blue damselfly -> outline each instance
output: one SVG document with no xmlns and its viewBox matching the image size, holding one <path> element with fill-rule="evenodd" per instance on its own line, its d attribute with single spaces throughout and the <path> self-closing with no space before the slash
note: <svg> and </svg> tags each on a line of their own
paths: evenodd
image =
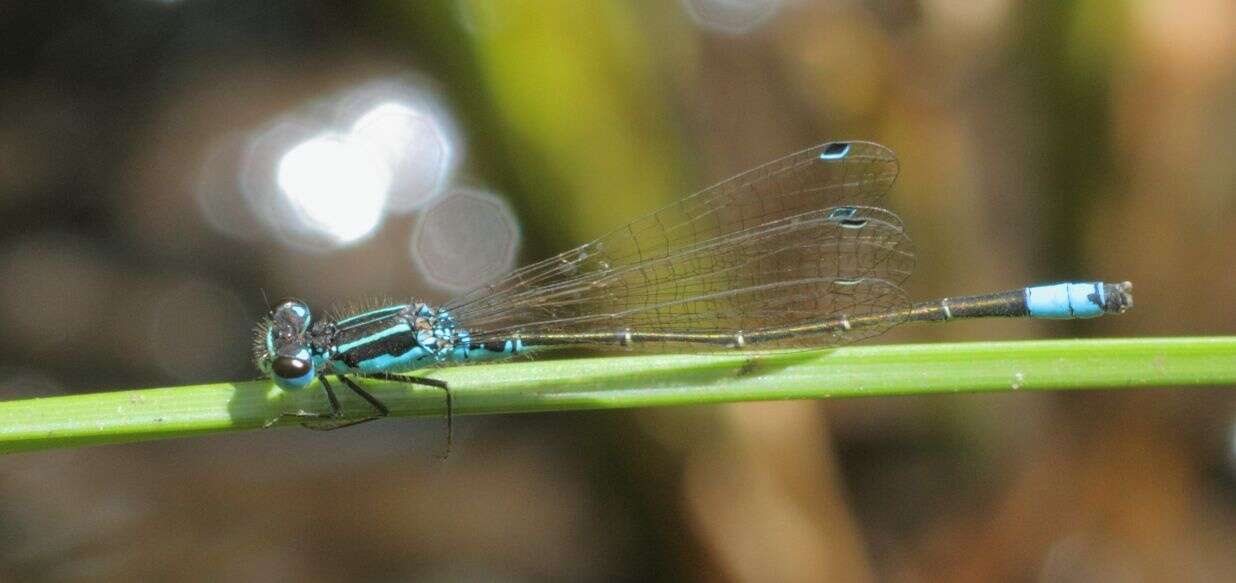
<svg viewBox="0 0 1236 583">
<path fill-rule="evenodd" d="M 556 347 L 593 346 L 662 351 L 830 347 L 875 336 L 898 324 L 990 317 L 1083 318 L 1122 312 L 1132 306 L 1131 284 L 1091 282 L 1043 285 L 995 293 L 910 303 L 900 287 L 913 269 L 916 254 L 898 216 L 877 206 L 898 175 L 898 163 L 891 150 L 870 142 L 831 142 L 793 154 L 734 177 L 638 219 L 594 241 L 520 269 L 439 306 L 418 302 L 393 304 L 334 318 L 315 319 L 305 303 L 295 300 L 281 301 L 257 330 L 254 355 L 259 368 L 285 390 L 301 389 L 319 380 L 329 400 L 331 413 L 307 414 L 333 428 L 387 415 L 387 407 L 349 378 L 354 376 L 416 383 L 444 389 L 450 421 L 450 390 L 443 381 L 399 374 L 427 366 L 504 357 Z M 365 419 L 346 420 L 327 376 L 333 376 L 371 404 L 375 414 Z"/>
</svg>

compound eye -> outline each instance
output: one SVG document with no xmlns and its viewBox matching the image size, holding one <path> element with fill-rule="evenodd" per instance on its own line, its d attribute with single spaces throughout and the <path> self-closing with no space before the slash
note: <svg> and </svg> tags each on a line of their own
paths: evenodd
<svg viewBox="0 0 1236 583">
<path fill-rule="evenodd" d="M 274 359 L 271 365 L 271 371 L 277 380 L 285 381 L 294 386 L 305 386 L 312 380 L 313 366 L 309 360 L 287 356 L 279 356 Z"/>
<path fill-rule="evenodd" d="M 304 302 L 294 299 L 285 299 L 278 303 L 272 310 L 272 319 L 276 325 L 289 327 L 298 333 L 306 331 L 311 323 L 311 313 L 308 307 Z"/>
</svg>

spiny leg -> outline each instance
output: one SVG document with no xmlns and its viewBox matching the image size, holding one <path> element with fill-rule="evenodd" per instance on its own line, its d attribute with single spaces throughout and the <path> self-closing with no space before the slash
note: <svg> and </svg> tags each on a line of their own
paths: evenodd
<svg viewBox="0 0 1236 583">
<path fill-rule="evenodd" d="M 335 393 L 326 376 L 322 375 L 319 379 L 322 385 L 324 392 L 328 398 L 332 411 L 331 416 L 334 418 L 343 418 L 343 413 L 342 408 Z"/>
<path fill-rule="evenodd" d="M 445 392 L 446 402 L 446 414 L 447 436 L 446 453 L 443 457 L 449 456 L 453 442 L 453 397 L 448 385 L 445 381 L 430 378 L 386 373 L 373 373 L 375 374 L 360 375 L 365 378 L 422 385 L 441 389 Z"/>
<path fill-rule="evenodd" d="M 349 379 L 341 375 L 335 377 L 342 382 L 372 405 L 379 414 L 377 415 L 357 420 L 348 420 L 337 423 L 302 423 L 303 426 L 309 429 L 323 431 L 328 431 L 351 426 L 387 416 L 389 412 L 387 407 L 366 391 L 362 389 Z M 339 420 L 344 419 L 344 412 L 330 382 L 324 374 L 319 379 L 333 411 L 329 414 L 320 414 L 312 415 L 313 418 Z M 305 417 L 310 415 L 294 415 L 298 417 Z"/>
<path fill-rule="evenodd" d="M 369 403 L 380 414 L 376 418 L 381 417 L 389 416 L 389 408 L 370 393 L 362 388 L 353 381 L 345 376 L 337 375 L 337 379 L 347 385 L 350 389 Z"/>
<path fill-rule="evenodd" d="M 338 399 L 325 375 L 321 375 L 318 379 L 322 383 L 323 391 L 328 399 L 331 409 L 331 413 L 312 413 L 301 410 L 294 413 L 283 413 L 281 417 L 299 420 L 312 419 L 322 420 L 335 419 L 339 419 L 343 417 L 343 411 Z M 310 429 L 319 430 L 330 430 L 345 426 L 347 425 L 331 426 L 316 426 L 312 425 L 307 422 L 302 422 L 302 426 Z"/>
</svg>

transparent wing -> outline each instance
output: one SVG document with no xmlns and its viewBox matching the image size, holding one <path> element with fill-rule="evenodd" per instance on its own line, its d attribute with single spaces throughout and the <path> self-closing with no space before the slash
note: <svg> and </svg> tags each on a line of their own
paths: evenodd
<svg viewBox="0 0 1236 583">
<path fill-rule="evenodd" d="M 913 269 L 914 252 L 895 214 L 869 205 L 880 200 L 897 176 L 897 161 L 889 150 L 873 143 L 827 143 L 751 170 L 637 220 L 593 242 L 519 270 L 499 282 L 473 291 L 445 306 L 477 341 L 543 333 L 597 332 L 627 329 L 642 332 L 715 332 L 764 330 L 822 321 L 844 312 L 869 313 L 900 307 L 905 303 L 898 286 Z M 833 345 L 849 338 L 783 338 L 777 345 Z M 879 331 L 865 330 L 854 334 L 870 335 Z"/>
<path fill-rule="evenodd" d="M 899 307 L 903 301 L 898 285 L 910 275 L 915 258 L 911 243 L 898 225 L 874 217 L 895 218 L 882 209 L 850 207 L 857 212 L 843 221 L 830 217 L 835 209 L 816 211 L 706 241 L 667 256 L 622 266 L 601 267 L 585 262 L 581 275 L 509 295 L 502 307 L 456 312 L 457 317 L 477 341 L 499 340 L 517 334 L 526 338 L 542 334 L 632 331 L 647 333 L 726 333 L 771 330 L 827 320 L 843 313 L 855 317 Z M 777 340 L 777 346 L 819 345 L 822 338 L 788 337 Z M 872 330 L 855 330 L 853 334 L 871 334 Z"/>
</svg>

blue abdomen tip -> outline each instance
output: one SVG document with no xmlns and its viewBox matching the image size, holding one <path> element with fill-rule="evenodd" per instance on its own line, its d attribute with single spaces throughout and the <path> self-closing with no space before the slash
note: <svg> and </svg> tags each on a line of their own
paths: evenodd
<svg viewBox="0 0 1236 583">
<path fill-rule="evenodd" d="M 1081 319 L 1097 317 L 1103 314 L 1104 290 L 1102 282 L 1087 282 L 1083 283 L 1066 283 L 1026 288 L 1026 303 L 1030 317 L 1048 319 Z"/>
</svg>

